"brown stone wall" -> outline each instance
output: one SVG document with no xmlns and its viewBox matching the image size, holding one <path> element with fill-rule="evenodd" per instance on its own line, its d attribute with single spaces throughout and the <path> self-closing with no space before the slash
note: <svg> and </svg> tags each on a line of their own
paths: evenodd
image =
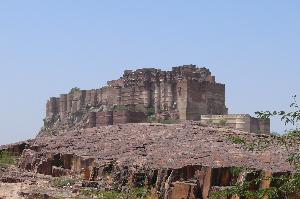
<svg viewBox="0 0 300 199">
<path fill-rule="evenodd" d="M 91 106 L 93 106 L 93 107 L 98 105 L 97 94 L 97 90 L 94 89 L 90 91 L 90 99 L 91 97 L 90 102 Z"/>
<path fill-rule="evenodd" d="M 181 120 L 185 120 L 188 119 L 187 115 L 187 111 L 188 105 L 187 107 L 188 101 L 188 89 L 187 80 L 179 80 L 176 85 L 176 106 L 178 110 L 179 116 L 179 117 Z"/>
<path fill-rule="evenodd" d="M 120 104 L 120 100 L 121 98 L 120 94 L 121 88 L 109 86 L 107 86 L 98 90 L 97 95 L 97 102 L 103 105 L 111 106 L 115 104 Z"/>
<path fill-rule="evenodd" d="M 113 123 L 113 112 L 111 111 L 107 111 L 109 112 L 97 112 L 96 115 L 96 127 L 110 125 L 114 124 Z"/>
<path fill-rule="evenodd" d="M 115 104 L 120 104 L 121 102 L 121 95 L 120 97 L 121 88 L 117 87 L 108 87 L 106 91 L 107 93 L 107 103 L 110 107 L 111 106 Z"/>
<path fill-rule="evenodd" d="M 148 96 L 148 92 L 145 88 L 144 86 L 132 86 L 134 87 L 130 87 L 122 88 L 121 91 L 121 103 L 119 104 L 126 105 L 136 105 L 140 104 L 144 105 L 146 100 L 146 102 L 148 101 L 147 96 Z"/>
<path fill-rule="evenodd" d="M 225 104 L 225 85 L 221 84 L 217 84 L 208 82 L 202 82 L 200 83 L 196 81 L 190 80 L 187 84 L 187 91 L 188 94 L 187 99 L 187 119 L 190 120 L 200 120 L 202 114 L 205 114 L 222 115 L 227 113 L 227 110 Z"/>
<path fill-rule="evenodd" d="M 130 123 L 129 117 L 130 119 L 130 113 L 127 111 L 114 111 L 113 114 L 113 124 L 121 124 Z"/>
<path fill-rule="evenodd" d="M 161 108 L 160 109 L 161 105 L 161 99 L 160 101 L 161 97 L 161 88 L 159 82 L 157 82 L 155 83 L 154 98 L 154 102 L 155 112 L 157 113 L 159 112 Z"/>
<path fill-rule="evenodd" d="M 210 114 L 227 114 L 227 109 L 225 103 L 225 85 L 223 84 L 217 84 L 205 82 L 202 83 L 206 85 L 205 87 L 206 87 L 207 106 L 207 112 Z"/>
<path fill-rule="evenodd" d="M 67 95 L 65 94 L 61 94 L 59 99 L 60 107 L 60 111 L 59 109 L 60 116 L 61 118 L 65 118 L 67 114 Z"/>
<path fill-rule="evenodd" d="M 120 124 L 131 123 L 135 123 L 144 122 L 146 120 L 146 116 L 145 113 L 141 112 L 135 112 L 126 110 L 124 111 L 114 111 L 113 114 L 113 124 Z"/>
<path fill-rule="evenodd" d="M 46 110 L 46 116 L 48 117 L 52 117 L 50 116 L 55 115 L 59 113 L 59 98 L 53 97 L 52 97 L 47 101 Z"/>
<path fill-rule="evenodd" d="M 248 114 L 229 114 L 225 115 L 201 115 L 201 122 L 205 124 L 213 124 L 220 125 L 222 121 L 226 123 L 222 125 L 238 129 L 243 131 L 260 134 L 261 133 L 270 133 L 270 120 L 268 119 L 261 119 L 252 117 Z"/>
<path fill-rule="evenodd" d="M 154 84 L 153 85 L 152 83 L 150 96 L 151 100 L 151 104 L 155 109 L 156 113 L 160 113 L 160 111 L 165 111 L 163 110 L 171 111 L 176 109 L 176 98 L 177 100 L 176 91 L 176 79 L 175 81 L 172 72 L 160 71 L 160 73 L 158 74 Z"/>
<path fill-rule="evenodd" d="M 68 93 L 70 94 L 67 94 L 67 112 L 70 113 L 72 109 L 73 94 L 72 93 Z"/>
<path fill-rule="evenodd" d="M 90 112 L 89 115 L 89 126 L 90 128 L 95 127 L 96 127 L 96 112 Z"/>
<path fill-rule="evenodd" d="M 255 118 L 251 117 L 250 122 L 250 132 L 262 134 L 269 134 L 270 132 L 270 119 L 265 119 Z"/>
<path fill-rule="evenodd" d="M 165 83 L 164 81 L 162 93 L 162 97 L 161 101 L 163 102 L 163 107 L 166 111 L 166 109 L 169 110 L 171 109 L 173 104 L 174 98 L 172 90 L 172 84 L 168 79 Z"/>
<path fill-rule="evenodd" d="M 85 106 L 89 107 L 93 107 L 97 105 L 97 92 L 94 88 L 93 90 L 87 90 L 86 93 L 85 102 Z"/>
<path fill-rule="evenodd" d="M 69 113 L 73 114 L 79 112 L 88 112 L 91 107 L 104 109 L 104 111 L 109 110 L 115 105 L 120 105 L 144 108 L 150 107 L 154 107 L 157 115 L 164 113 L 170 114 L 172 118 L 178 118 L 182 120 L 199 120 L 202 114 L 225 114 L 227 110 L 225 106 L 225 85 L 215 83 L 215 77 L 211 75 L 210 71 L 205 68 L 198 68 L 194 65 L 185 65 L 172 68 L 172 71 L 163 71 L 151 68 L 145 69 L 139 69 L 135 71 L 125 71 L 123 77 L 117 80 L 109 81 L 106 86 L 99 89 L 87 90 L 82 90 L 67 94 L 63 94 L 58 98 L 51 98 L 47 104 L 47 117 L 51 117 L 59 113 L 60 119 L 64 119 Z M 262 122 L 260 126 L 265 126 Z"/>
<path fill-rule="evenodd" d="M 259 127 L 261 132 L 264 133 L 268 133 L 266 134 L 270 133 L 270 119 L 259 119 Z"/>
<path fill-rule="evenodd" d="M 108 98 L 107 94 L 108 96 L 107 88 L 108 90 L 108 87 L 104 87 L 98 90 L 97 91 L 97 100 L 100 104 L 105 105 L 107 105 Z"/>
<path fill-rule="evenodd" d="M 73 94 L 72 105 L 71 109 L 71 113 L 74 113 L 79 111 L 83 109 L 85 104 L 86 92 L 85 90 L 81 90 L 79 91 L 75 91 Z"/>
</svg>

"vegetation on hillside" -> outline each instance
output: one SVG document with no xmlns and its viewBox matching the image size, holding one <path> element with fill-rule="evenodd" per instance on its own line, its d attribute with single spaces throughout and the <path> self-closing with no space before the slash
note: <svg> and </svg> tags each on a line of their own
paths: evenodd
<svg viewBox="0 0 300 199">
<path fill-rule="evenodd" d="M 7 151 L 0 151 L 0 166 L 2 166 L 16 164 L 17 160 L 17 157 L 15 156 L 11 153 Z"/>
<path fill-rule="evenodd" d="M 53 187 L 63 188 L 64 187 L 71 186 L 75 184 L 75 180 L 70 178 L 54 178 L 51 183 Z"/>
<path fill-rule="evenodd" d="M 90 198 L 105 199 L 148 199 L 150 195 L 150 191 L 148 189 L 141 187 L 137 188 L 134 188 L 130 190 L 127 192 L 121 192 L 112 190 L 110 191 L 104 191 L 92 190 L 88 189 L 80 190 L 80 196 L 77 196 L 76 199 Z"/>
</svg>

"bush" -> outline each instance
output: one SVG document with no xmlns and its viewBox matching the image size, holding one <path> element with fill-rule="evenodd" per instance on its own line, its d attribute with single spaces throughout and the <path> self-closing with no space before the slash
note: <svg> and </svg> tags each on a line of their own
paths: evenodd
<svg viewBox="0 0 300 199">
<path fill-rule="evenodd" d="M 153 123 L 157 122 L 157 118 L 153 115 L 149 115 L 151 116 L 147 116 L 146 122 L 151 123 Z"/>
<path fill-rule="evenodd" d="M 56 196 L 52 199 L 64 199 L 64 197 L 62 196 Z"/>
<path fill-rule="evenodd" d="M 76 87 L 74 87 L 70 90 L 69 94 L 73 93 L 77 91 L 80 91 L 80 88 Z"/>
<path fill-rule="evenodd" d="M 148 107 L 146 112 L 147 116 L 150 116 L 155 115 L 155 108 L 153 107 Z"/>
<path fill-rule="evenodd" d="M 145 187 L 139 187 L 141 188 L 136 188 L 132 189 L 129 193 L 129 198 L 132 199 L 136 199 L 134 198 L 140 199 L 144 199 L 149 198 L 150 192 L 149 190 L 144 188 Z"/>
<path fill-rule="evenodd" d="M 52 186 L 56 187 L 61 188 L 68 186 L 71 186 L 75 184 L 75 180 L 74 179 L 62 178 L 56 178 L 52 181 L 51 185 L 52 183 Z"/>
<path fill-rule="evenodd" d="M 227 121 L 223 119 L 219 121 L 219 126 L 226 126 L 227 122 Z"/>
<path fill-rule="evenodd" d="M 124 105 L 114 105 L 113 107 L 113 111 L 121 111 L 128 110 L 128 107 Z"/>
<path fill-rule="evenodd" d="M 80 196 L 92 198 L 90 197 L 101 199 L 145 199 L 149 198 L 150 192 L 149 190 L 142 187 L 138 188 L 134 188 L 132 189 L 128 192 L 121 192 L 113 190 L 107 191 L 100 191 L 84 189 L 85 190 L 80 190 L 80 194 L 82 195 Z M 79 196 L 78 199 L 80 198 Z"/>
<path fill-rule="evenodd" d="M 174 119 L 168 119 L 164 120 L 161 120 L 160 123 L 165 124 L 175 124 L 179 122 L 178 120 Z"/>
<path fill-rule="evenodd" d="M 11 153 L 7 151 L 0 151 L 0 166 L 3 165 L 12 165 L 17 163 L 17 157 L 15 156 Z"/>
</svg>

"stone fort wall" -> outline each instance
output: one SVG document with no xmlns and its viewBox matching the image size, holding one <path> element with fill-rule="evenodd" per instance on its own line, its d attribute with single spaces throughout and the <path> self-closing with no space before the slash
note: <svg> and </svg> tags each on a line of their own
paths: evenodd
<svg viewBox="0 0 300 199">
<path fill-rule="evenodd" d="M 184 120 L 199 120 L 202 114 L 226 114 L 227 110 L 225 103 L 225 84 L 220 84 L 215 82 L 215 77 L 211 75 L 210 71 L 206 68 L 199 68 L 194 65 L 185 65 L 183 66 L 173 67 L 171 71 L 163 71 L 159 69 L 149 68 L 143 69 L 139 69 L 135 71 L 128 70 L 124 72 L 123 76 L 117 80 L 108 81 L 106 86 L 98 89 L 76 91 L 66 94 L 61 94 L 60 97 L 53 97 L 48 100 L 46 107 L 46 118 L 57 116 L 62 120 L 72 114 L 88 110 L 91 108 L 104 107 L 109 110 L 112 106 L 119 105 L 137 107 L 145 107 L 143 108 L 153 107 L 156 114 L 163 111 L 167 111 L 179 119 Z"/>
<path fill-rule="evenodd" d="M 205 124 L 211 124 L 209 123 L 225 126 L 231 127 L 237 129 L 248 132 L 260 134 L 270 134 L 270 119 L 264 119 L 251 117 L 249 114 L 230 114 L 228 115 L 202 115 L 201 118 L 201 122 Z"/>
<path fill-rule="evenodd" d="M 124 111 L 116 111 L 96 112 L 90 112 L 89 115 L 89 126 L 90 128 L 116 124 L 135 123 L 145 122 L 146 121 L 146 117 L 145 113 L 141 112 L 137 112 L 126 110 L 122 110 Z"/>
</svg>

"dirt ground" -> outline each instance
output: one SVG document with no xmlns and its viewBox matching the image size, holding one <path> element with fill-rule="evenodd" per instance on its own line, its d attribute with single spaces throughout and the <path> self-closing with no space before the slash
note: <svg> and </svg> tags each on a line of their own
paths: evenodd
<svg viewBox="0 0 300 199">
<path fill-rule="evenodd" d="M 22 199 L 25 197 L 21 197 L 18 193 L 22 191 L 25 187 L 29 188 L 28 187 L 26 184 L 22 183 L 0 183 L 0 197 L 2 197 L 4 199 Z"/>
</svg>

